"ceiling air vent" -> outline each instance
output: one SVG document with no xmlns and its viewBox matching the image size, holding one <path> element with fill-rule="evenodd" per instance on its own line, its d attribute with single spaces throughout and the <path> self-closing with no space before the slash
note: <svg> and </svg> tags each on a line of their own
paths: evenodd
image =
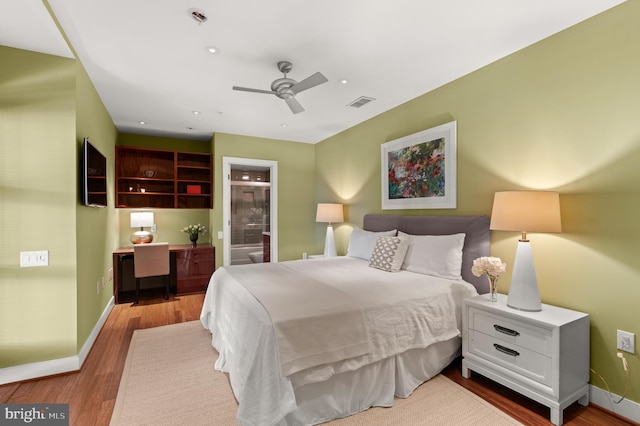
<svg viewBox="0 0 640 426">
<path fill-rule="evenodd" d="M 362 96 L 347 105 L 348 106 L 356 108 L 359 108 L 375 100 L 376 99 L 364 96 Z"/>
</svg>

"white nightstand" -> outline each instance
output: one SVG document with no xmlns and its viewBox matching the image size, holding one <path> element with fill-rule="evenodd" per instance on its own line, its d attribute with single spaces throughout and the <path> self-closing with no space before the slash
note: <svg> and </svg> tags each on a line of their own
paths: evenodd
<svg viewBox="0 0 640 426">
<path fill-rule="evenodd" d="M 550 408 L 550 420 L 554 425 L 563 424 L 563 409 L 576 401 L 585 406 L 589 403 L 589 318 L 588 314 L 543 304 L 541 312 L 527 312 L 509 308 L 506 304 L 507 296 L 499 294 L 497 302 L 489 302 L 487 295 L 481 295 L 464 301 L 463 311 L 462 376 L 468 379 L 471 369 Z"/>
</svg>

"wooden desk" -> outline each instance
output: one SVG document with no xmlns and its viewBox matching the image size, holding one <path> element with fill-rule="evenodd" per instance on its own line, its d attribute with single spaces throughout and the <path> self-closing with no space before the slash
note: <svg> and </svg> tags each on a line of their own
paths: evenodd
<svg viewBox="0 0 640 426">
<path fill-rule="evenodd" d="M 211 276 L 215 270 L 215 246 L 208 244 L 198 244 L 195 248 L 188 244 L 182 245 L 170 245 L 170 285 L 171 291 L 178 295 L 206 291 Z M 133 295 L 135 291 L 135 280 L 133 266 L 133 259 L 134 251 L 133 247 L 122 247 L 113 252 L 114 290 L 115 304 L 133 301 Z M 143 282 L 143 289 L 154 289 L 152 278 Z M 158 288 L 163 287 L 159 278 Z M 147 287 L 149 282 L 153 287 Z"/>
</svg>

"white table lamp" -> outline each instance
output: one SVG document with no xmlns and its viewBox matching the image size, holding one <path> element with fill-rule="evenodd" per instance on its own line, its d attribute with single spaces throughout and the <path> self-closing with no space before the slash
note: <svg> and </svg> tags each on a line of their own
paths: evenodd
<svg viewBox="0 0 640 426">
<path fill-rule="evenodd" d="M 507 305 L 512 308 L 527 311 L 540 311 L 542 307 L 537 282 L 531 245 L 527 237 L 527 232 L 561 232 L 561 219 L 558 193 L 547 191 L 507 191 L 495 193 L 490 226 L 490 230 L 509 231 L 516 231 L 521 232 L 522 236 L 518 243 L 513 269 L 511 284 L 508 296 Z"/>
<path fill-rule="evenodd" d="M 333 223 L 339 223 L 343 222 L 343 204 L 319 203 L 317 206 L 316 222 L 321 222 L 328 223 L 325 242 L 324 255 L 326 257 L 333 257 L 337 256 L 332 224 Z"/>
<path fill-rule="evenodd" d="M 140 228 L 139 230 L 134 232 L 131 236 L 131 242 L 134 244 L 151 243 L 153 240 L 153 233 L 144 230 L 144 227 L 152 227 L 154 224 L 154 216 L 153 212 L 132 212 L 130 215 L 130 226 L 133 228 Z"/>
</svg>

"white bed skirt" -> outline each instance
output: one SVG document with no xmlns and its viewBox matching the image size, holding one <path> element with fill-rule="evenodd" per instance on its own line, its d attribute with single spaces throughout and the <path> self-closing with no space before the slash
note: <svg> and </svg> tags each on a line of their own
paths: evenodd
<svg viewBox="0 0 640 426">
<path fill-rule="evenodd" d="M 349 371 L 334 375 L 326 381 L 299 385 L 292 379 L 297 405 L 297 409 L 287 415 L 279 425 L 285 426 L 313 425 L 360 412 L 374 406 L 393 406 L 394 397 L 407 398 L 421 384 L 436 375 L 460 354 L 461 338 L 455 338 L 450 340 L 434 344 L 425 349 L 412 349 L 402 354 L 364 366 L 354 371 Z"/>
</svg>

